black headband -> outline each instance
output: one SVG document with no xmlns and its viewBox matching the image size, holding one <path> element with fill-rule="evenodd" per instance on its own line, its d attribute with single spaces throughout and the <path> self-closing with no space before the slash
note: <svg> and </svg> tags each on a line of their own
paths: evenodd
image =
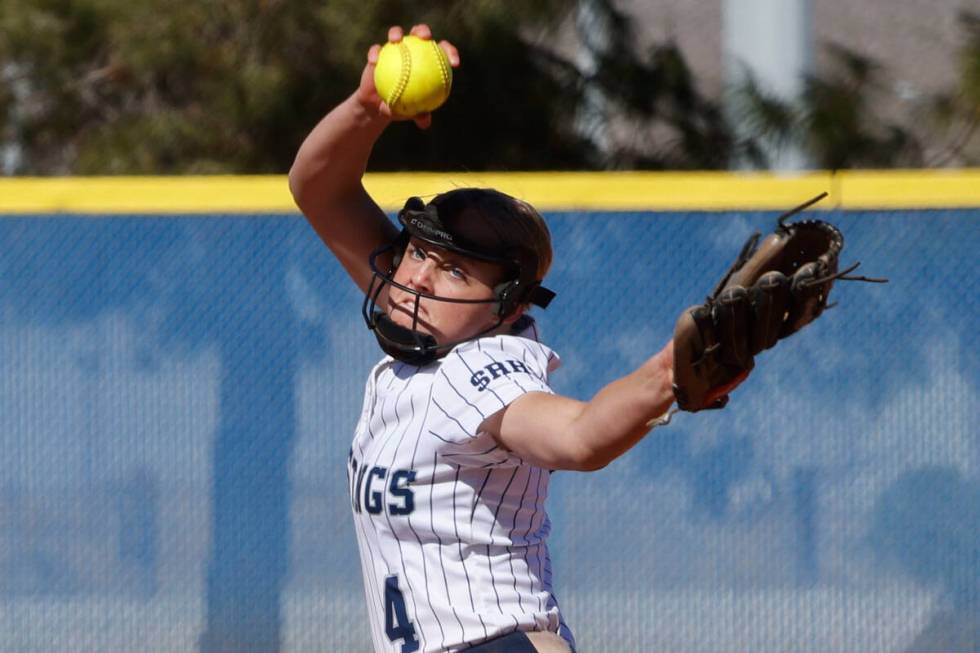
<svg viewBox="0 0 980 653">
<path fill-rule="evenodd" d="M 537 278 L 537 255 L 529 248 L 516 248 L 502 241 L 477 243 L 466 240 L 447 225 L 439 214 L 438 205 L 434 202 L 427 204 L 419 197 L 411 197 L 398 214 L 398 220 L 409 235 L 436 246 L 465 256 L 502 265 L 509 271 L 517 273 L 518 277 L 509 281 L 512 286 L 511 293 L 516 293 L 518 303 L 527 302 L 545 309 L 555 296 L 554 292 L 542 286 Z"/>
</svg>

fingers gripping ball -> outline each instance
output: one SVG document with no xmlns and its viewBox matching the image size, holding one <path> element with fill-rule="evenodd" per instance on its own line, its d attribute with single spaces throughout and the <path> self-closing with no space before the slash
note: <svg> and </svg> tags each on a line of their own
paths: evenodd
<svg viewBox="0 0 980 653">
<path fill-rule="evenodd" d="M 410 35 L 405 37 L 399 42 L 385 44 L 380 51 L 374 74 L 375 86 L 381 98 L 391 109 L 395 115 L 409 117 L 433 111 L 445 102 L 450 93 L 452 81 L 452 69 L 447 55 L 436 42 Z"/>
</svg>

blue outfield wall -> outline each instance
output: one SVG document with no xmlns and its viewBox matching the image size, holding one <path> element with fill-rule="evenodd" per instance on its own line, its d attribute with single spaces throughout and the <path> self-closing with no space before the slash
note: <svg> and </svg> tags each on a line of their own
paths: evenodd
<svg viewBox="0 0 980 653">
<path fill-rule="evenodd" d="M 254 650 L 367 652 L 370 646 L 345 480 L 345 462 L 367 372 L 380 353 L 360 318 L 360 295 L 299 215 L 24 215 L 0 220 L 0 651 L 216 651 L 237 637 L 255 643 Z M 838 283 L 831 296 L 839 305 L 801 333 L 758 358 L 758 368 L 724 411 L 679 415 L 605 470 L 590 474 L 556 473 L 550 503 L 557 592 L 582 651 L 811 651 L 815 653 L 979 650 L 980 639 L 980 362 L 975 341 L 980 314 L 980 209 L 823 212 L 846 234 L 843 262 L 861 260 L 864 274 L 889 277 L 889 285 Z M 564 359 L 553 380 L 557 391 L 584 399 L 658 350 L 670 336 L 676 315 L 711 289 L 751 232 L 774 227 L 773 211 L 551 213 L 556 259 L 549 285 L 559 296 L 539 317 L 546 339 Z"/>
</svg>

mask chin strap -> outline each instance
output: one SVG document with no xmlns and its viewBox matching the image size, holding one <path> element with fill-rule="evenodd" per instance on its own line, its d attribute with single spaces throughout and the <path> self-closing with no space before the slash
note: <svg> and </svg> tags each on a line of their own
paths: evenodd
<svg viewBox="0 0 980 653">
<path fill-rule="evenodd" d="M 383 311 L 378 311 L 373 314 L 371 327 L 382 350 L 387 354 L 400 361 L 411 365 L 424 366 L 436 359 L 439 347 L 435 339 L 430 335 L 421 333 L 395 323 Z"/>
<path fill-rule="evenodd" d="M 496 330 L 521 303 L 520 298 L 525 302 L 546 308 L 556 294 L 535 282 L 525 291 L 519 279 L 495 287 L 494 297 L 480 300 L 453 299 L 423 293 L 398 283 L 393 280 L 395 265 L 385 273 L 377 267 L 377 258 L 394 250 L 394 261 L 401 257 L 397 248 L 408 240 L 400 238 L 390 244 L 382 247 L 371 254 L 369 261 L 373 274 L 362 305 L 362 315 L 368 328 L 374 333 L 381 349 L 395 359 L 410 365 L 422 366 L 432 362 L 459 344 L 481 337 Z M 421 298 L 452 303 L 497 305 L 495 323 L 478 333 L 447 343 L 439 344 L 433 336 L 418 330 L 418 315 Z M 411 328 L 396 324 L 388 314 L 376 305 L 385 285 L 397 288 L 414 296 L 414 303 Z"/>
<path fill-rule="evenodd" d="M 432 362 L 457 345 L 482 336 L 493 331 L 503 323 L 503 319 L 499 319 L 492 326 L 476 334 L 450 343 L 438 344 L 434 337 L 397 324 L 387 315 L 380 310 L 373 313 L 373 330 L 380 346 L 385 353 L 402 362 L 412 365 L 423 366 Z"/>
</svg>

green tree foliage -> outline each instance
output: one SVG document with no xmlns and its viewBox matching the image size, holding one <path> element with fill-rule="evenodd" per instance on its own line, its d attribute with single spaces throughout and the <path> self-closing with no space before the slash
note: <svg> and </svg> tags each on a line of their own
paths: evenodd
<svg viewBox="0 0 980 653">
<path fill-rule="evenodd" d="M 878 114 L 875 107 L 888 98 L 889 91 L 883 81 L 883 71 L 874 61 L 842 46 L 830 44 L 829 51 L 834 63 L 828 72 L 807 76 L 801 98 L 796 103 L 773 96 L 750 77 L 736 92 L 740 111 L 739 119 L 745 127 L 745 139 L 741 146 L 747 160 L 764 169 L 769 163 L 764 153 L 769 148 L 780 148 L 794 143 L 810 154 L 813 167 L 822 169 L 912 167 L 922 164 L 922 148 L 916 137 L 909 129 Z"/>
<path fill-rule="evenodd" d="M 724 118 L 719 102 L 703 95 L 698 88 L 694 76 L 678 46 L 672 41 L 653 45 L 643 54 L 637 55 L 634 50 L 635 39 L 630 21 L 607 3 L 598 3 L 606 14 L 612 34 L 608 50 L 600 54 L 595 75 L 584 82 L 594 84 L 610 103 L 618 120 L 628 124 L 632 133 L 628 142 L 617 145 L 607 159 L 605 167 L 653 169 L 714 169 L 727 167 L 736 144 L 730 127 Z"/>
<path fill-rule="evenodd" d="M 958 17 L 964 37 L 957 54 L 958 82 L 954 88 L 930 98 L 923 116 L 902 116 L 901 121 L 884 119 L 875 108 L 897 103 L 886 81 L 887 72 L 876 62 L 840 45 L 828 46 L 833 64 L 830 70 L 807 78 L 803 95 L 798 102 L 788 102 L 775 97 L 750 78 L 737 92 L 741 112 L 737 118 L 744 127 L 746 136 L 734 149 L 757 167 L 767 168 L 766 146 L 779 148 L 792 144 L 800 146 L 811 156 L 813 167 L 828 169 L 868 167 L 879 168 L 961 165 L 977 165 L 980 160 L 980 35 L 980 14 L 964 12 Z M 924 143 L 925 138 L 941 144 L 935 153 L 926 157 Z"/>
<path fill-rule="evenodd" d="M 286 171 L 302 138 L 323 114 L 354 89 L 369 45 L 383 39 L 388 25 L 428 22 L 437 36 L 448 38 L 460 46 L 464 64 L 455 77 L 452 100 L 437 114 L 434 127 L 425 135 L 407 124 L 390 130 L 374 153 L 373 170 L 577 169 L 593 167 L 724 167 L 730 139 L 717 107 L 697 93 L 691 73 L 678 49 L 670 44 L 636 55 L 628 19 L 607 0 L 593 0 L 596 9 L 613 25 L 614 37 L 588 77 L 551 47 L 555 32 L 577 7 L 576 0 L 434 0 L 423 5 L 405 0 L 231 0 L 190 4 L 175 0 L 37 0 L 31 3 L 3 2 L 0 13 L 0 143 L 17 143 L 21 152 L 18 174 L 264 173 Z M 651 134 L 650 123 L 660 125 L 662 138 L 637 136 L 599 157 L 593 142 L 576 127 L 577 110 L 588 87 L 599 89 L 616 113 L 636 123 L 637 134 Z"/>
<path fill-rule="evenodd" d="M 785 103 L 750 81 L 739 91 L 748 138 L 736 139 L 719 99 L 704 96 L 677 45 L 668 41 L 639 52 L 630 20 L 608 0 L 431 0 L 230 0 L 188 3 L 169 0 L 34 0 L 0 3 L 0 168 L 23 174 L 283 173 L 288 169 L 300 141 L 321 116 L 355 88 L 369 45 L 384 39 L 388 25 L 428 22 L 437 36 L 458 44 L 463 58 L 450 102 L 438 111 L 432 130 L 424 134 L 409 124 L 393 127 L 375 150 L 371 165 L 373 170 L 720 169 L 739 159 L 767 168 L 766 151 L 792 143 L 809 153 L 814 167 L 836 168 L 963 164 L 980 160 L 977 127 L 980 117 L 980 17 L 965 13 L 959 87 L 933 101 L 931 142 L 944 144 L 938 154 L 923 162 L 923 120 L 913 129 L 878 115 L 876 108 L 890 99 L 884 71 L 872 61 L 842 47 L 834 48 L 835 67 L 808 79 L 801 103 Z M 557 54 L 554 39 L 585 5 L 609 30 L 590 70 Z M 597 96 L 611 137 L 604 140 L 583 129 L 581 117 Z"/>
<path fill-rule="evenodd" d="M 977 134 L 980 123 L 980 14 L 965 12 L 960 15 L 959 20 L 965 38 L 958 50 L 958 86 L 947 92 L 938 94 L 932 101 L 932 115 L 940 132 L 944 135 L 944 147 L 927 163 L 938 166 L 951 164 L 970 165 L 980 165 L 980 139 Z"/>
<path fill-rule="evenodd" d="M 136 173 L 285 172 L 303 136 L 325 112 L 354 89 L 369 45 L 383 39 L 388 25 L 429 21 L 437 35 L 449 37 L 463 46 L 467 64 L 435 136 L 424 145 L 400 128 L 378 153 L 378 167 L 454 167 L 447 150 L 468 152 L 460 166 L 480 168 L 495 160 L 510 160 L 509 165 L 572 165 L 582 160 L 576 149 L 583 144 L 562 137 L 569 120 L 563 120 L 559 106 L 574 106 L 575 90 L 544 69 L 540 55 L 518 32 L 517 12 L 524 29 L 556 16 L 568 2 L 430 2 L 421 11 L 414 3 L 384 1 L 234 0 L 191 4 L 175 0 L 39 0 L 29 3 L 4 2 L 0 14 L 0 110 L 5 141 L 19 143 L 24 154 L 20 173 Z"/>
<path fill-rule="evenodd" d="M 40 0 L 30 3 L 4 3 L 0 21 L 0 55 L 5 64 L 6 96 L 19 99 L 12 112 L 8 100 L 7 121 L 24 149 L 24 171 L 30 173 L 82 173 L 280 172 L 288 168 L 301 131 L 312 126 L 327 106 L 339 100 L 356 83 L 373 14 L 350 2 L 319 3 L 290 0 L 228 0 L 221 2 L 189 3 L 172 0 Z"/>
</svg>

